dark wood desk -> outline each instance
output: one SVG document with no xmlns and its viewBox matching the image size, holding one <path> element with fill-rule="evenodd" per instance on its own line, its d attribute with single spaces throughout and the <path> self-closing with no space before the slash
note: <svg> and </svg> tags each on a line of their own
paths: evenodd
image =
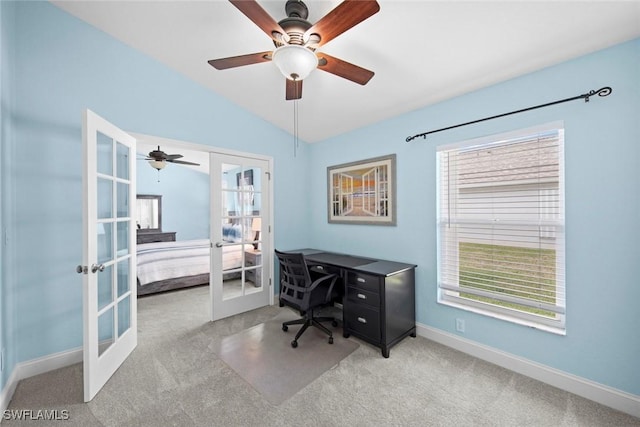
<svg viewBox="0 0 640 427">
<path fill-rule="evenodd" d="M 304 254 L 311 271 L 328 274 L 334 273 L 340 276 L 344 285 L 343 310 L 343 334 L 347 339 L 351 334 L 367 342 L 380 348 L 384 357 L 389 358 L 390 348 L 408 336 L 416 337 L 415 312 L 415 269 L 416 265 L 361 257 L 312 249 L 302 249 L 288 252 L 300 252 Z"/>
</svg>

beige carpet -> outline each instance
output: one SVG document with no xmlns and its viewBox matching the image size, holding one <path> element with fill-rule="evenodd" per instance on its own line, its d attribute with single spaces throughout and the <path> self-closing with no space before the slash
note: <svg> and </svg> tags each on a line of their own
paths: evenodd
<svg viewBox="0 0 640 427">
<path fill-rule="evenodd" d="M 285 311 L 271 320 L 222 339 L 213 349 L 216 354 L 268 401 L 278 406 L 326 372 L 359 347 L 355 341 L 343 339 L 341 328 L 333 328 L 327 323 L 334 335 L 334 344 L 328 344 L 327 335 L 313 327 L 308 328 L 298 341 L 298 348 L 292 348 L 290 343 L 301 326 L 291 326 L 288 332 L 282 331 L 281 326 L 284 321 L 297 319 L 296 313 Z"/>
<path fill-rule="evenodd" d="M 206 286 L 139 299 L 138 315 L 139 345 L 91 403 L 82 402 L 82 364 L 73 365 L 20 381 L 7 410 L 67 410 L 70 420 L 56 422 L 3 419 L 0 427 L 50 426 L 79 427 L 167 426 L 224 427 L 378 427 L 458 427 L 462 426 L 493 427 L 640 427 L 640 419 L 636 418 L 456 351 L 420 337 L 405 339 L 393 348 L 390 359 L 382 358 L 379 349 L 351 336 L 347 341 L 358 343 L 360 347 L 280 405 L 273 405 L 214 352 L 226 338 L 271 321 L 275 316 L 295 314 L 289 309 L 270 306 L 214 322 L 209 321 L 209 290 Z M 308 348 L 316 339 L 306 333 L 299 341 L 298 351 Z M 287 339 L 278 347 L 287 348 L 295 328 L 286 333 L 278 330 Z M 317 345 L 330 347 L 324 339 L 319 339 Z M 334 340 L 343 339 L 338 332 Z"/>
</svg>

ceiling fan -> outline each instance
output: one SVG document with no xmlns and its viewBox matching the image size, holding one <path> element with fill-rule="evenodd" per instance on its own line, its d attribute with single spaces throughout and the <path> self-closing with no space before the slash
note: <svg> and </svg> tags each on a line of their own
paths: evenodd
<svg viewBox="0 0 640 427">
<path fill-rule="evenodd" d="M 376 0 L 345 0 L 313 25 L 307 21 L 308 8 L 301 0 L 287 0 L 285 8 L 288 17 L 277 22 L 254 0 L 228 0 L 272 39 L 276 50 L 211 60 L 207 63 L 220 70 L 270 61 L 275 63 L 286 78 L 286 100 L 300 99 L 302 95 L 302 80 L 316 68 L 344 78 L 364 86 L 373 76 L 374 72 L 323 53 L 316 52 L 316 49 L 370 17 L 379 11 L 380 7 Z"/>
<path fill-rule="evenodd" d="M 142 160 L 148 160 L 150 165 L 155 169 L 160 170 L 165 167 L 167 162 L 172 163 L 198 166 L 201 164 L 181 160 L 177 160 L 184 156 L 180 154 L 167 154 L 160 150 L 160 146 L 157 147 L 159 148 L 148 153 L 148 157 Z"/>
</svg>

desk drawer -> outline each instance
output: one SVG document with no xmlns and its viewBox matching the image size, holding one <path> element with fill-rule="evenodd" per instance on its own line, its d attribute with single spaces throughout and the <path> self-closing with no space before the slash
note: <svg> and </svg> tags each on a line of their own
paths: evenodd
<svg viewBox="0 0 640 427">
<path fill-rule="evenodd" d="M 345 313 L 345 319 L 347 330 L 361 335 L 376 342 L 380 342 L 381 336 L 379 311 L 362 304 L 358 304 L 348 303 L 348 312 Z"/>
<path fill-rule="evenodd" d="M 350 301 L 350 304 L 362 304 L 371 306 L 374 308 L 379 308 L 380 300 L 379 293 L 356 288 L 349 286 L 347 292 L 347 296 Z"/>
<path fill-rule="evenodd" d="M 348 272 L 347 277 L 347 285 L 355 287 L 371 292 L 380 293 L 380 284 L 381 278 L 378 276 L 372 275 L 353 272 Z"/>
<path fill-rule="evenodd" d="M 309 263 L 308 262 L 309 270 L 316 273 L 327 274 L 336 274 L 340 275 L 340 269 L 335 267 L 319 264 L 313 264 Z"/>
</svg>

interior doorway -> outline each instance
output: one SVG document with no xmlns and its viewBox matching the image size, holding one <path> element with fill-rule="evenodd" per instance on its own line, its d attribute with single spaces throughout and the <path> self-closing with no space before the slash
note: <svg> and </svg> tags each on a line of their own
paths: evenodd
<svg viewBox="0 0 640 427">
<path fill-rule="evenodd" d="M 268 157 L 232 151 L 182 141 L 132 133 L 137 140 L 138 164 L 138 193 L 162 195 L 162 234 L 173 234 L 177 246 L 190 246 L 192 241 L 209 246 L 200 250 L 208 252 L 209 268 L 207 277 L 195 278 L 194 285 L 208 283 L 210 305 L 209 320 L 214 320 L 273 303 L 272 270 L 273 261 L 271 228 L 272 208 L 272 159 Z M 159 149 L 168 155 L 180 153 L 181 159 L 198 165 L 167 164 L 165 168 L 157 170 L 146 160 L 150 151 Z"/>
</svg>

